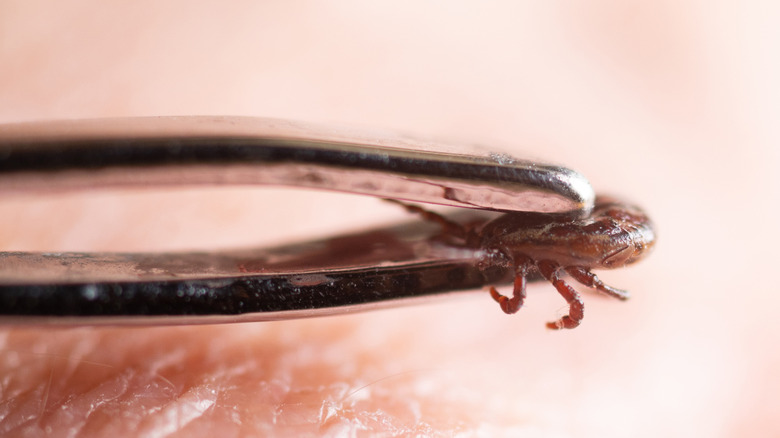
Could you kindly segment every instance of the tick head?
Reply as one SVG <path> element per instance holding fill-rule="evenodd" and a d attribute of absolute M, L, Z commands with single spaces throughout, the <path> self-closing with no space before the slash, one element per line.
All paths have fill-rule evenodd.
<path fill-rule="evenodd" d="M 616 268 L 633 263 L 642 259 L 649 251 L 649 246 L 640 240 L 631 239 L 634 241 L 627 242 L 623 245 L 613 248 L 601 259 L 600 264 L 605 268 Z"/>
<path fill-rule="evenodd" d="M 600 197 L 596 202 L 596 207 L 594 211 L 594 216 L 610 223 L 613 230 L 612 240 L 600 263 L 607 268 L 614 268 L 633 263 L 642 259 L 652 250 L 656 239 L 653 224 L 644 212 L 638 208 L 606 197 Z"/>

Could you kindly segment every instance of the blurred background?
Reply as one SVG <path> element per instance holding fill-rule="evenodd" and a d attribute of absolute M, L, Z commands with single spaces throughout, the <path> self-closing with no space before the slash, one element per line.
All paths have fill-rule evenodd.
<path fill-rule="evenodd" d="M 574 331 L 553 334 L 542 327 L 566 309 L 550 285 L 532 286 L 525 310 L 506 318 L 485 293 L 447 303 L 312 320 L 212 327 L 152 328 L 60 328 L 0 327 L 0 433 L 163 432 L 185 436 L 313 433 L 336 436 L 355 433 L 485 436 L 776 436 L 780 434 L 778 288 L 772 274 L 778 261 L 780 134 L 780 8 L 772 2 L 649 2 L 603 0 L 579 4 L 564 2 L 360 2 L 142 1 L 132 2 L 0 0 L 0 122 L 99 117 L 170 115 L 233 115 L 271 117 L 400 131 L 557 162 L 585 174 L 599 192 L 615 193 L 644 207 L 656 221 L 660 238 L 655 254 L 637 267 L 600 275 L 608 284 L 632 290 L 633 299 L 622 304 L 587 293 L 585 323 Z M 216 189 L 17 195 L 0 198 L 0 251 L 166 250 L 257 245 L 300 239 L 407 217 L 395 207 L 364 197 L 274 189 Z"/>

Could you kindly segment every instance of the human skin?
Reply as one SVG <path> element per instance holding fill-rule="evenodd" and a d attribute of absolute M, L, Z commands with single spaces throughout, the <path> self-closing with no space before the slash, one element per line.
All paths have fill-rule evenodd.
<path fill-rule="evenodd" d="M 304 320 L 176 327 L 36 327 L 8 323 L 0 327 L 0 436 L 284 436 L 407 435 L 716 436 L 777 435 L 779 330 L 774 311 L 780 302 L 770 276 L 776 262 L 776 244 L 778 136 L 772 104 L 778 101 L 777 54 L 770 49 L 779 12 L 768 5 L 682 7 L 674 2 L 640 5 L 603 1 L 588 7 L 502 3 L 484 5 L 454 4 L 446 11 L 409 1 L 386 11 L 356 2 L 288 6 L 138 2 L 123 7 L 82 0 L 65 6 L 7 0 L 0 4 L 0 122 L 59 118 L 191 114 L 258 115 L 394 129 L 502 149 L 513 154 L 560 162 L 585 174 L 599 192 L 618 194 L 644 207 L 658 226 L 659 243 L 647 260 L 628 269 L 597 272 L 608 284 L 631 291 L 632 299 L 623 303 L 586 292 L 584 324 L 574 330 L 552 332 L 543 326 L 565 312 L 565 304 L 549 284 L 531 285 L 525 307 L 513 316 L 504 315 L 485 290 L 419 306 Z M 400 208 L 365 197 L 271 189 L 215 188 L 198 190 L 108 191 L 4 196 L 0 201 L 0 250 L 130 251 L 253 246 L 296 240 L 410 218 Z"/>

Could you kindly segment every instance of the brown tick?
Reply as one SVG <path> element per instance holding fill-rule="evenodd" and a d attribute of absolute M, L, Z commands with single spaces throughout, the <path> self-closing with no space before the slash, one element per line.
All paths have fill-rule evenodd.
<path fill-rule="evenodd" d="M 422 215 L 425 219 L 439 223 L 447 236 L 455 237 L 460 245 L 477 250 L 479 267 L 484 270 L 493 267 L 514 268 L 514 285 L 512 297 L 503 296 L 491 285 L 490 294 L 506 314 L 513 314 L 522 307 L 526 294 L 526 284 L 528 276 L 540 274 L 552 284 L 569 305 L 569 313 L 556 321 L 547 323 L 549 329 L 569 329 L 577 327 L 583 318 L 584 304 L 578 292 L 562 278 L 566 274 L 581 284 L 610 296 L 623 300 L 629 299 L 628 292 L 605 285 L 591 270 L 617 268 L 636 262 L 648 254 L 655 241 L 652 223 L 640 209 L 601 195 L 596 199 L 595 206 L 590 215 L 584 218 L 574 219 L 552 214 L 514 212 L 504 214 L 491 221 L 475 226 L 465 226 L 417 206 L 396 202 L 411 212 Z"/>

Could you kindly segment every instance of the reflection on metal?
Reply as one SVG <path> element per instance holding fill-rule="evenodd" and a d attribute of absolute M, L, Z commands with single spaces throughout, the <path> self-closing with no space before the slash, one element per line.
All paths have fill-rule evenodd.
<path fill-rule="evenodd" d="M 417 221 L 406 224 L 299 244 L 263 249 L 202 253 L 157 254 L 83 253 L 0 253 L 0 321 L 46 324 L 92 324 L 96 323 L 159 324 L 271 320 L 359 311 L 404 303 L 416 299 L 509 281 L 512 269 L 497 269 L 482 273 L 475 265 L 476 252 L 450 247 L 435 224 Z M 474 211 L 459 215 L 474 224 L 483 223 L 496 214 Z"/>
<path fill-rule="evenodd" d="M 550 212 L 587 211 L 593 206 L 593 190 L 581 174 L 562 167 L 514 159 L 505 155 L 456 151 L 450 147 L 379 134 L 346 133 L 278 120 L 222 117 L 161 117 L 28 123 L 0 126 L 0 191 L 77 189 L 100 187 L 210 184 L 253 184 L 290 186 L 350 192 L 380 197 L 481 209 Z"/>

